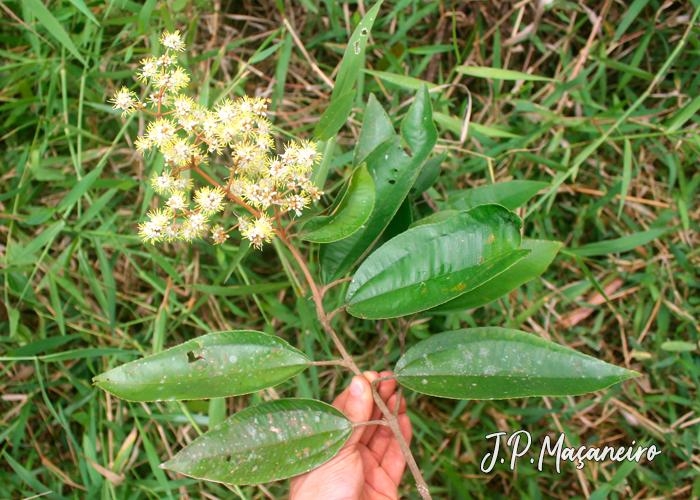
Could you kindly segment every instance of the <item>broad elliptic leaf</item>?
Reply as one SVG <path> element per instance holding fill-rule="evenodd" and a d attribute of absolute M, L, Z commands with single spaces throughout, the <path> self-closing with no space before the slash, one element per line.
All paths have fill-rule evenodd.
<path fill-rule="evenodd" d="M 612 365 L 576 351 L 522 331 L 495 327 L 485 327 L 444 332 L 433 336 L 411 347 L 398 361 L 394 371 L 399 383 L 417 392 L 435 396 L 459 399 L 499 399 L 536 396 L 576 395 L 598 390 L 639 375 L 635 372 Z"/>
<path fill-rule="evenodd" d="M 331 243 L 348 237 L 361 228 L 369 217 L 373 209 L 375 201 L 375 195 L 374 182 L 365 165 L 363 165 L 354 173 L 347 189 L 335 212 L 329 216 L 319 216 L 308 221 L 303 227 L 300 237 L 304 240 L 320 243 Z"/>
<path fill-rule="evenodd" d="M 160 467 L 200 479 L 238 485 L 263 483 L 286 478 L 310 471 L 335 456 L 351 434 L 352 424 L 340 411 L 323 402 L 309 399 L 282 399 L 264 403 L 244 409 L 196 439 Z"/>
<path fill-rule="evenodd" d="M 457 191 L 452 191 L 448 193 L 447 201 L 442 204 L 445 208 L 467 210 L 482 204 L 499 204 L 511 210 L 513 210 L 523 205 L 533 197 L 539 191 L 549 186 L 546 182 L 523 180 L 514 180 Z"/>
<path fill-rule="evenodd" d="M 305 369 L 309 364 L 309 360 L 304 354 L 278 337 L 255 331 L 238 330 L 210 333 L 161 352 L 118 366 L 93 378 L 93 382 L 99 387 L 123 399 L 134 401 L 180 400 L 225 397 L 249 393 L 276 385 L 290 378 Z"/>
<path fill-rule="evenodd" d="M 443 210 L 433 213 L 415 221 L 410 225 L 410 228 L 418 227 L 419 226 L 429 224 L 433 224 L 447 220 L 456 216 L 465 211 L 457 210 L 453 210 Z"/>
<path fill-rule="evenodd" d="M 530 251 L 520 249 L 520 220 L 515 214 L 498 205 L 483 205 L 467 212 L 458 212 L 453 216 L 435 223 L 418 225 L 393 238 L 380 247 L 366 259 L 355 274 L 348 290 L 346 298 L 348 312 L 356 317 L 376 319 L 402 316 L 429 309 L 453 299 L 502 273 Z"/>
<path fill-rule="evenodd" d="M 394 134 L 392 138 L 377 145 L 372 141 L 358 154 L 360 159 L 366 153 L 365 161 L 374 180 L 376 201 L 372 213 L 362 229 L 345 239 L 322 247 L 320 256 L 324 281 L 328 282 L 343 276 L 364 256 L 376 241 L 392 219 L 413 186 L 436 142 L 437 132 L 432 120 L 432 111 L 428 90 L 424 87 L 416 96 L 401 124 L 401 136 Z M 404 150 L 406 144 L 410 147 L 410 155 Z M 372 125 L 379 123 L 380 130 L 386 130 L 380 121 Z M 376 147 L 368 154 L 369 144 Z"/>
<path fill-rule="evenodd" d="M 531 252 L 500 275 L 452 300 L 433 309 L 435 311 L 449 311 L 469 309 L 484 305 L 503 296 L 527 282 L 541 275 L 551 263 L 562 246 L 561 242 L 555 241 L 524 239 L 520 247 Z"/>

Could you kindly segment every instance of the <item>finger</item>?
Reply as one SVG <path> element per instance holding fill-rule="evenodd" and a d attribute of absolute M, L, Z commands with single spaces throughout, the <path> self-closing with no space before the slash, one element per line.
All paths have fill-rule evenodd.
<path fill-rule="evenodd" d="M 349 395 L 349 385 L 333 400 L 332 404 L 337 410 L 344 411 Z"/>
<path fill-rule="evenodd" d="M 369 371 L 363 371 L 363 375 L 370 383 L 375 381 L 376 379 L 380 377 L 380 374 L 375 371 Z"/>
<path fill-rule="evenodd" d="M 363 441 L 372 452 L 379 462 L 381 461 L 391 443 L 396 441 L 396 439 L 393 432 L 389 426 L 377 426 L 377 428 L 369 441 L 366 441 L 366 436 L 363 436 Z M 393 411 L 397 404 L 399 408 L 403 407 L 404 415 L 406 406 L 404 398 L 399 398 L 398 394 L 394 394 L 387 403 L 388 407 Z M 399 412 L 399 417 L 402 415 Z"/>
<path fill-rule="evenodd" d="M 366 376 L 355 376 L 348 387 L 336 399 L 332 405 L 343 412 L 348 419 L 353 423 L 364 422 L 370 419 L 372 413 L 373 403 L 370 384 Z M 350 438 L 347 442 L 345 446 L 349 446 L 358 442 L 362 437 L 365 427 L 361 426 L 355 428 Z"/>
<path fill-rule="evenodd" d="M 364 473 L 366 486 L 365 493 L 367 498 L 377 498 L 386 499 L 397 498 L 397 484 L 394 483 L 392 479 L 382 468 L 378 466 L 372 467 L 364 467 Z M 365 458 L 365 465 L 368 461 L 372 461 Z M 370 454 L 367 450 L 366 454 Z"/>
<path fill-rule="evenodd" d="M 393 439 L 387 448 L 381 461 L 381 465 L 394 484 L 399 485 L 404 472 L 406 463 L 404 455 L 396 439 Z M 412 427 L 408 416 L 404 413 L 398 417 L 398 424 L 405 441 L 409 445 L 412 438 Z"/>
<path fill-rule="evenodd" d="M 397 384 L 395 379 L 389 379 L 387 380 L 383 380 L 377 385 L 377 390 L 382 400 L 386 402 L 396 390 Z M 373 435 L 377 430 L 379 426 L 369 426 L 363 434 L 362 443 L 367 444 L 373 439 Z M 378 406 L 375 405 L 372 413 L 371 420 L 378 420 L 382 418 L 382 414 Z M 382 371 L 374 378 L 381 378 L 388 377 L 394 374 L 390 371 Z M 389 406 L 390 411 L 394 409 Z"/>
<path fill-rule="evenodd" d="M 378 391 L 381 398 L 386 404 L 388 401 L 396 391 L 397 387 L 397 383 L 395 379 L 388 379 L 383 381 L 379 384 Z"/>
<path fill-rule="evenodd" d="M 332 405 L 341 411 L 344 411 L 345 407 L 350 396 L 349 386 L 348 385 L 334 400 Z M 378 376 L 376 372 L 367 371 L 363 373 L 363 374 L 368 381 L 371 382 Z"/>

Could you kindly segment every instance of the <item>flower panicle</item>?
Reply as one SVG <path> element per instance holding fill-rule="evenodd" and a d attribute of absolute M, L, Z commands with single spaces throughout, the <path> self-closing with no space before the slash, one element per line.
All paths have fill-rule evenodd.
<path fill-rule="evenodd" d="M 322 191 L 309 180 L 314 167 L 322 159 L 314 142 L 304 140 L 288 142 L 280 154 L 274 152 L 273 126 L 268 117 L 269 98 L 247 96 L 223 99 L 209 108 L 185 93 L 191 81 L 190 75 L 177 61 L 186 48 L 182 34 L 176 30 L 163 32 L 159 39 L 163 54 L 142 59 L 136 75 L 136 80 L 150 88 L 150 92 L 142 101 L 128 87 L 122 87 L 110 98 L 113 108 L 124 116 L 141 110 L 152 116 L 144 133 L 135 140 L 135 148 L 144 155 L 154 150 L 162 155 L 165 167 L 150 179 L 151 188 L 163 199 L 162 206 L 149 212 L 145 221 L 139 224 L 138 233 L 143 241 L 150 244 L 175 241 L 189 241 L 208 236 L 214 244 L 224 244 L 235 229 L 257 249 L 270 242 L 277 231 L 282 229 L 282 215 L 298 217 L 313 203 L 320 199 Z M 194 171 L 210 185 L 196 186 L 190 171 Z M 227 207 L 235 222 L 226 225 Z"/>

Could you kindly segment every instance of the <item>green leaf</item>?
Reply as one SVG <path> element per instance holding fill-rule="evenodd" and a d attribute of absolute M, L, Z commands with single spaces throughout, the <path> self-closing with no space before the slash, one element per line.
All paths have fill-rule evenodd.
<path fill-rule="evenodd" d="M 359 164 L 366 160 L 367 156 L 374 151 L 381 145 L 395 137 L 395 131 L 390 118 L 374 95 L 370 94 L 364 113 L 361 132 L 354 153 L 354 163 Z"/>
<path fill-rule="evenodd" d="M 669 352 L 692 352 L 700 349 L 700 343 L 695 343 L 684 341 L 680 341 L 671 340 L 663 342 L 660 346 L 662 350 Z"/>
<path fill-rule="evenodd" d="M 365 69 L 365 73 L 378 78 L 389 84 L 402 88 L 415 91 L 419 90 L 424 86 L 430 89 L 434 88 L 437 86 L 430 82 L 413 77 L 398 74 L 390 72 L 380 71 Z"/>
<path fill-rule="evenodd" d="M 634 0 L 625 13 L 616 24 L 616 29 L 613 38 L 613 42 L 618 41 L 648 3 L 650 0 Z"/>
<path fill-rule="evenodd" d="M 402 203 L 392 219 L 384 230 L 377 244 L 381 245 L 409 229 L 413 222 L 413 218 L 412 201 L 407 198 Z"/>
<path fill-rule="evenodd" d="M 390 140 L 375 145 L 372 151 L 368 153 L 369 146 L 363 146 L 360 158 L 368 151 L 365 161 L 374 180 L 376 202 L 370 217 L 363 228 L 344 240 L 324 246 L 321 250 L 321 262 L 324 280 L 328 282 L 340 277 L 353 267 L 377 240 L 394 216 L 414 184 L 437 139 L 437 132 L 432 121 L 432 113 L 429 95 L 425 87 L 416 97 L 401 124 L 401 137 L 395 133 Z M 369 126 L 372 130 L 379 128 L 384 135 L 386 130 L 382 113 L 373 111 L 373 120 Z M 404 150 L 403 143 L 407 143 L 411 150 L 410 157 Z M 364 123 L 361 135 L 366 137 Z"/>
<path fill-rule="evenodd" d="M 64 220 L 59 220 L 49 225 L 45 225 L 43 230 L 37 236 L 30 240 L 26 246 L 14 242 L 6 248 L 6 261 L 8 266 L 15 267 L 33 265 L 37 265 L 37 252 L 44 251 L 46 247 L 50 247 L 55 239 L 64 229 L 66 224 Z"/>
<path fill-rule="evenodd" d="M 411 197 L 416 198 L 418 197 L 424 192 L 434 185 L 440 174 L 442 169 L 442 165 L 447 156 L 447 153 L 442 153 L 427 160 L 424 165 L 419 175 L 410 191 Z"/>
<path fill-rule="evenodd" d="M 465 75 L 479 78 L 503 80 L 545 81 L 552 81 L 551 78 L 535 75 L 507 69 L 463 65 L 456 68 L 457 72 Z"/>
<path fill-rule="evenodd" d="M 614 239 L 595 242 L 576 248 L 567 249 L 567 253 L 582 257 L 589 257 L 605 255 L 624 252 L 632 250 L 637 247 L 648 243 L 658 238 L 669 230 L 665 228 L 656 228 L 645 231 L 635 233 L 622 237 Z"/>
<path fill-rule="evenodd" d="M 473 122 L 468 122 L 469 132 L 469 136 L 473 135 L 477 136 L 480 135 L 492 138 L 520 138 L 522 137 L 508 130 L 492 125 L 486 125 Z M 435 121 L 446 130 L 451 132 L 458 137 L 462 134 L 462 130 L 464 126 L 464 122 L 463 118 L 459 118 L 443 113 L 435 111 L 434 115 Z"/>
<path fill-rule="evenodd" d="M 25 0 L 25 5 L 29 10 L 45 28 L 48 34 L 56 40 L 77 59 L 85 65 L 85 60 L 69 35 L 58 20 L 45 6 L 40 0 Z"/>
<path fill-rule="evenodd" d="M 615 366 L 528 333 L 516 330 L 493 327 L 485 327 L 444 332 L 420 342 L 408 350 L 399 360 L 395 368 L 395 375 L 400 384 L 422 394 L 459 399 L 499 399 L 520 397 L 575 395 L 598 390 L 639 375 L 635 372 Z"/>
<path fill-rule="evenodd" d="M 348 237 L 360 229 L 370 216 L 374 207 L 375 199 L 374 181 L 368 171 L 366 165 L 362 165 L 353 175 L 347 190 L 334 214 L 330 216 L 319 216 L 308 221 L 304 226 L 301 232 L 301 239 L 319 243 L 331 243 Z"/>
<path fill-rule="evenodd" d="M 520 248 L 530 250 L 530 253 L 501 274 L 478 287 L 434 309 L 436 311 L 449 311 L 469 309 L 484 305 L 503 296 L 527 282 L 541 275 L 551 263 L 562 246 L 562 242 L 554 241 L 524 239 Z"/>
<path fill-rule="evenodd" d="M 312 470 L 335 456 L 351 434 L 352 428 L 351 422 L 338 410 L 323 402 L 305 399 L 283 399 L 264 403 L 242 410 L 211 430 L 196 439 L 160 467 L 200 479 L 239 485 L 263 483 L 286 478 Z"/>
<path fill-rule="evenodd" d="M 671 133 L 676 131 L 695 116 L 700 109 L 700 96 L 696 96 L 685 105 L 667 121 L 665 125 L 667 133 Z"/>
<path fill-rule="evenodd" d="M 92 380 L 97 386 L 123 399 L 134 401 L 176 400 L 224 397 L 249 393 L 279 384 L 305 369 L 309 364 L 309 359 L 302 353 L 278 337 L 255 331 L 235 330 L 207 334 L 156 354 L 119 366 L 97 376 Z"/>
<path fill-rule="evenodd" d="M 428 224 L 433 224 L 445 221 L 449 219 L 458 215 L 465 211 L 455 210 L 444 210 L 437 212 L 435 212 L 412 223 L 410 227 L 412 228 Z"/>
<path fill-rule="evenodd" d="M 352 34 L 340 63 L 329 106 L 321 117 L 314 131 L 314 135 L 318 141 L 327 140 L 336 135 L 347 119 L 350 113 L 355 99 L 357 82 L 361 74 L 364 64 L 366 47 L 370 32 L 377 16 L 382 1 L 380 0 L 367 12 Z"/>
<path fill-rule="evenodd" d="M 64 212 L 66 215 L 80 199 L 83 195 L 84 196 L 97 180 L 101 174 L 102 168 L 98 167 L 86 174 L 81 180 L 74 184 L 70 191 L 66 195 L 57 205 L 57 211 Z"/>
<path fill-rule="evenodd" d="M 397 317 L 429 309 L 453 299 L 502 273 L 529 252 L 519 249 L 521 220 L 514 214 L 499 205 L 483 205 L 467 212 L 460 212 L 451 217 L 432 224 L 422 224 L 410 229 L 390 240 L 368 257 L 355 274 L 347 292 L 346 301 L 348 305 L 347 311 L 354 316 L 373 319 Z"/>
<path fill-rule="evenodd" d="M 417 92 L 413 103 L 409 108 L 406 115 L 401 122 L 400 126 L 401 136 L 407 144 L 413 157 L 417 157 L 422 158 L 421 165 L 425 161 L 432 151 L 437 139 L 437 131 L 432 118 L 432 108 L 429 93 L 427 87 L 424 87 Z"/>
<path fill-rule="evenodd" d="M 541 190 L 549 186 L 547 182 L 523 180 L 514 180 L 494 184 L 486 185 L 464 190 L 449 192 L 447 200 L 443 205 L 447 208 L 462 210 L 467 210 L 479 205 L 492 203 L 502 205 L 511 210 L 518 208 L 526 203 Z"/>
<path fill-rule="evenodd" d="M 83 0 L 69 0 L 71 4 L 72 4 L 84 15 L 97 26 L 99 27 L 100 25 L 99 21 L 95 17 L 91 10 L 87 7 Z"/>
<path fill-rule="evenodd" d="M 627 194 L 631 180 L 632 174 L 632 147 L 629 139 L 625 137 L 624 142 L 623 164 L 621 185 L 620 186 L 620 201 L 617 214 L 619 219 L 621 216 Z"/>
<path fill-rule="evenodd" d="M 335 136 L 345 123 L 352 110 L 352 108 L 355 98 L 355 92 L 353 91 L 334 98 L 330 103 L 328 107 L 324 112 L 314 130 L 314 135 L 318 141 L 325 141 L 330 139 Z"/>

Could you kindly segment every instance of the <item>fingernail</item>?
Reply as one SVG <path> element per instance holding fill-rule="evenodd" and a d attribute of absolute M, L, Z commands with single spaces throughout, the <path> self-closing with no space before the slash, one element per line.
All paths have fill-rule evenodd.
<path fill-rule="evenodd" d="M 361 380 L 357 378 L 353 378 L 352 383 L 351 381 L 350 391 L 351 395 L 357 397 L 362 395 L 364 391 L 364 385 Z"/>

